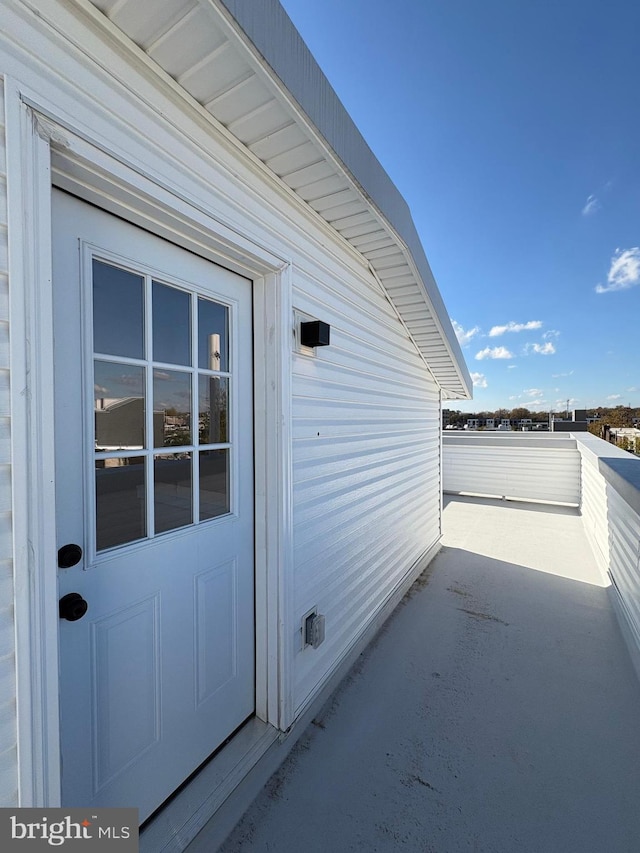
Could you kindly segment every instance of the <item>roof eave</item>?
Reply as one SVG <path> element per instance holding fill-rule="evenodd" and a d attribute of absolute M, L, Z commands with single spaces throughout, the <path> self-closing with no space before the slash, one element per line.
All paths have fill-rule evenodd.
<path fill-rule="evenodd" d="M 294 100 L 354 185 L 392 231 L 414 268 L 425 299 L 456 374 L 456 381 L 452 383 L 435 376 L 447 399 L 471 399 L 473 386 L 464 358 L 406 202 L 367 144 L 278 0 L 213 0 L 225 8 L 243 34 Z"/>

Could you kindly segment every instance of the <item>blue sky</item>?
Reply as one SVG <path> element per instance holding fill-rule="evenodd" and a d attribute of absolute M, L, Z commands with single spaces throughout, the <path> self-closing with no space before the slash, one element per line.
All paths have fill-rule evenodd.
<path fill-rule="evenodd" d="M 533 410 L 565 409 L 567 397 L 571 407 L 626 404 L 640 406 L 640 173 L 640 3 L 611 0 L 392 0 L 281 0 L 285 8 L 375 154 L 407 200 L 445 303 L 458 331 L 469 370 L 475 378 L 474 401 L 452 405 L 467 411 L 525 406 Z"/>

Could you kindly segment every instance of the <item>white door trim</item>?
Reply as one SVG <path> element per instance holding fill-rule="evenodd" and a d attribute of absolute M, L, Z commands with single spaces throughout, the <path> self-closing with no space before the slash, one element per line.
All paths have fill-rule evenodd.
<path fill-rule="evenodd" d="M 68 116 L 58 124 L 52 104 L 40 105 L 36 94 L 5 77 L 7 158 L 11 348 L 12 441 L 19 791 L 20 806 L 54 806 L 60 803 L 59 719 L 58 714 L 57 606 L 53 410 L 51 255 L 51 189 L 52 183 L 254 280 L 254 384 L 256 503 L 256 713 L 259 718 L 283 731 L 292 723 L 291 617 L 292 613 L 291 402 L 291 262 L 214 218 L 166 175 L 143 175 L 106 148 L 104 143 L 70 126 Z"/>
<path fill-rule="evenodd" d="M 35 117 L 22 102 L 17 84 L 5 77 L 9 264 L 10 294 L 12 464 L 12 505 L 14 552 L 19 805 L 58 806 L 60 799 L 60 775 L 58 692 L 57 592 L 53 415 L 53 359 L 50 224 L 50 142 L 39 135 Z"/>

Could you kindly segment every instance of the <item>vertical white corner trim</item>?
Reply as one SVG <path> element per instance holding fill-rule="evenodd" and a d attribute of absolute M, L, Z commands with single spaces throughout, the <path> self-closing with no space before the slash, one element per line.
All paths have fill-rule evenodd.
<path fill-rule="evenodd" d="M 439 455 L 438 460 L 439 482 L 439 536 L 443 536 L 444 484 L 443 465 L 443 391 L 440 387 L 439 394 L 439 404 L 438 408 L 439 426 L 439 436 L 438 449 Z"/>
<path fill-rule="evenodd" d="M 283 639 L 290 626 L 292 569 L 292 522 L 291 393 L 290 384 L 291 364 L 291 264 L 285 263 L 277 270 L 253 279 L 254 319 L 254 409 L 255 555 L 256 681 L 256 717 L 280 729 L 287 729 L 292 707 L 292 682 L 291 659 L 286 657 L 286 644 Z"/>
<path fill-rule="evenodd" d="M 293 270 L 290 264 L 281 276 L 281 286 L 275 291 L 277 324 L 275 339 L 279 351 L 273 361 L 279 374 L 273 377 L 279 400 L 279 418 L 275 422 L 274 438 L 278 445 L 280 462 L 277 470 L 272 473 L 271 482 L 277 484 L 280 490 L 277 510 L 280 514 L 279 551 L 281 576 L 279 586 L 281 620 L 279 634 L 280 697 L 279 728 L 286 731 L 293 722 L 295 710 L 294 705 L 293 662 L 296 638 L 294 610 L 293 493 L 293 442 L 292 431 L 293 415 L 292 370 L 294 335 L 293 314 Z"/>
<path fill-rule="evenodd" d="M 45 131 L 38 124 L 34 113 L 22 101 L 18 83 L 5 77 L 11 354 L 12 496 L 14 553 L 19 800 L 21 806 L 48 807 L 60 804 L 60 771 L 58 689 L 57 605 L 53 412 L 54 408 L 51 269 L 50 144 Z"/>
<path fill-rule="evenodd" d="M 292 334 L 292 286 L 291 265 L 254 282 L 254 363 L 256 440 L 256 467 L 256 654 L 256 712 L 258 717 L 285 731 L 293 721 L 292 642 L 293 577 L 292 522 L 291 384 Z"/>

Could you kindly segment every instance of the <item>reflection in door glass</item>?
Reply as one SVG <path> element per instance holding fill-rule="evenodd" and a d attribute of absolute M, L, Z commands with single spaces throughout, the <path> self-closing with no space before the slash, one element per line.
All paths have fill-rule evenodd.
<path fill-rule="evenodd" d="M 228 379 L 207 375 L 199 375 L 199 444 L 227 443 L 228 439 Z"/>
<path fill-rule="evenodd" d="M 159 447 L 182 446 L 192 444 L 191 431 L 191 374 L 184 372 L 157 368 L 153 371 L 154 407 L 154 446 Z"/>
<path fill-rule="evenodd" d="M 230 308 L 213 300 L 93 258 L 94 396 L 94 425 L 96 517 L 96 547 L 98 552 L 230 513 L 230 397 L 233 387 L 230 375 Z"/>
<path fill-rule="evenodd" d="M 199 455 L 200 495 L 200 521 L 205 520 L 230 512 L 229 483 L 229 452 L 226 448 L 219 450 L 201 451 Z"/>
<path fill-rule="evenodd" d="M 98 353 L 133 358 L 143 358 L 144 344 L 143 303 L 143 277 L 98 260 L 93 259 L 93 317 L 94 351 Z"/>
<path fill-rule="evenodd" d="M 192 458 L 190 453 L 179 453 L 177 454 L 159 454 L 154 457 L 154 496 L 155 532 L 160 533 L 191 524 L 193 519 L 192 506 Z"/>
<path fill-rule="evenodd" d="M 131 450 L 143 449 L 145 445 L 145 427 L 144 368 L 122 363 L 95 360 L 94 365 L 94 398 L 95 450 L 100 451 Z"/>
<path fill-rule="evenodd" d="M 124 458 L 96 460 L 96 542 L 98 551 L 135 541 L 146 537 L 145 464 L 144 457 L 128 457 Z"/>
<path fill-rule="evenodd" d="M 190 295 L 185 292 L 154 281 L 152 299 L 153 333 L 153 359 L 157 361 L 183 365 L 191 365 Z"/>
<path fill-rule="evenodd" d="M 202 369 L 228 372 L 228 308 L 213 301 L 199 296 L 198 301 L 198 366 Z"/>

